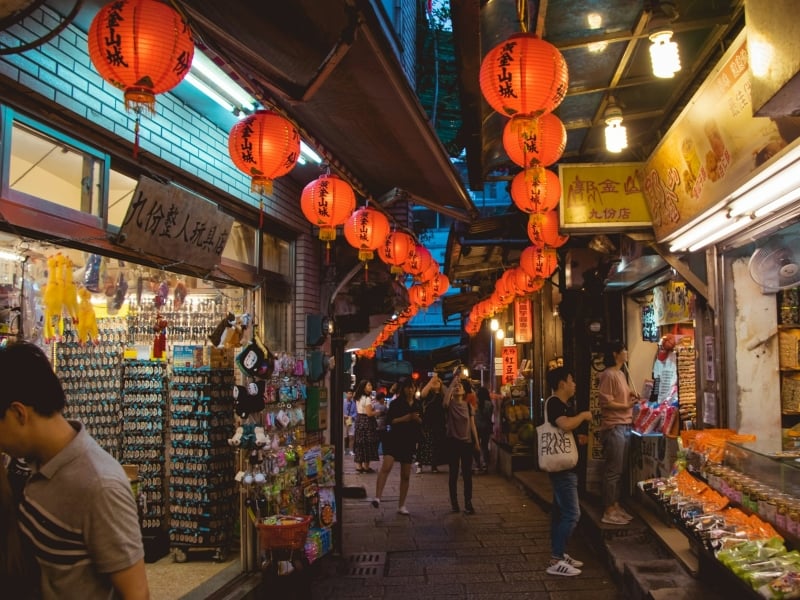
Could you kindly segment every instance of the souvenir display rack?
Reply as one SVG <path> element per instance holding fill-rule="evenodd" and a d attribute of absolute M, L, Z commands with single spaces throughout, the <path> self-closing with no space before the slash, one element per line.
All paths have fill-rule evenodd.
<path fill-rule="evenodd" d="M 168 417 L 166 397 L 167 385 L 166 363 L 161 361 L 127 359 L 123 363 L 122 410 L 123 421 L 122 454 L 122 463 L 138 466 L 140 520 L 143 529 L 164 527 L 166 490 L 165 453 L 165 427 Z"/>
<path fill-rule="evenodd" d="M 170 382 L 170 437 L 171 455 L 169 467 L 170 513 L 170 542 L 176 562 L 185 562 L 189 548 L 215 549 L 215 560 L 224 560 L 232 541 L 235 516 L 230 507 L 235 506 L 236 494 L 235 483 L 231 475 L 234 471 L 234 456 L 226 441 L 233 435 L 233 414 L 230 397 L 234 381 L 233 370 L 173 366 Z"/>
<path fill-rule="evenodd" d="M 55 352 L 54 367 L 64 389 L 67 401 L 65 416 L 81 421 L 91 436 L 110 454 L 121 461 L 122 418 L 120 400 L 121 362 L 127 335 L 127 325 L 125 319 L 119 318 L 98 319 L 99 342 L 95 344 L 83 344 L 78 342 L 76 332 L 70 319 L 65 318 L 62 340 L 54 344 Z"/>

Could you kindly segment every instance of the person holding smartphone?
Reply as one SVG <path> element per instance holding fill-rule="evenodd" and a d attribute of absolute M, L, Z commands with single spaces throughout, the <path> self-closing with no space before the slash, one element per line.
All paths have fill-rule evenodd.
<path fill-rule="evenodd" d="M 453 380 L 444 395 L 443 403 L 446 417 L 446 430 L 449 459 L 449 490 L 452 512 L 460 512 L 457 492 L 458 474 L 460 466 L 463 483 L 464 514 L 471 515 L 475 513 L 472 501 L 473 484 L 472 479 L 472 466 L 474 454 L 480 451 L 479 440 L 474 417 L 474 410 L 467 396 L 473 392 L 470 382 L 465 379 L 461 379 L 456 370 Z"/>

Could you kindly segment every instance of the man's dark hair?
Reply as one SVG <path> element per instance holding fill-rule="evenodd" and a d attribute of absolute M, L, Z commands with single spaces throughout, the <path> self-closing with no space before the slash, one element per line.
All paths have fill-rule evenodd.
<path fill-rule="evenodd" d="M 548 385 L 552 391 L 556 391 L 560 382 L 566 382 L 567 378 L 572 374 L 571 370 L 564 366 L 560 366 L 548 371 L 546 377 Z"/>
<path fill-rule="evenodd" d="M 28 342 L 16 342 L 0 348 L 0 380 L 3 388 L 0 394 L 0 418 L 4 417 L 11 403 L 16 401 L 33 408 L 38 415 L 49 416 L 64 410 L 66 403 L 66 398 L 61 384 L 44 352 L 37 346 Z"/>

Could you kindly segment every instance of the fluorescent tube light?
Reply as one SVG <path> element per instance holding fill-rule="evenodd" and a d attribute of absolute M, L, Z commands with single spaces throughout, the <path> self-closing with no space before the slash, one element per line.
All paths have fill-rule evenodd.
<path fill-rule="evenodd" d="M 322 161 L 321 157 L 303 141 L 301 139 L 300 146 L 301 154 L 316 164 L 320 164 Z"/>
<path fill-rule="evenodd" d="M 15 252 L 3 250 L 0 250 L 0 260 L 13 261 L 21 261 L 25 258 L 23 256 Z"/>
<path fill-rule="evenodd" d="M 240 108 L 251 110 L 258 103 L 255 99 L 206 56 L 196 48 L 190 73 L 196 71 L 202 78 L 216 93 L 235 101 L 231 104 L 236 104 Z"/>
<path fill-rule="evenodd" d="M 753 212 L 753 218 L 759 218 L 790 204 L 800 198 L 800 188 L 796 188 L 790 192 L 783 195 L 765 205 L 760 207 Z"/>
<path fill-rule="evenodd" d="M 732 222 L 724 226 L 709 233 L 704 237 L 687 248 L 689 252 L 694 252 L 730 235 L 736 231 L 745 227 L 752 221 L 748 218 L 742 217 L 731 219 Z"/>
<path fill-rule="evenodd" d="M 191 72 L 185 76 L 185 80 L 210 99 L 222 107 L 227 111 L 232 113 L 235 106 L 208 85 L 199 79 Z"/>
<path fill-rule="evenodd" d="M 718 229 L 725 226 L 730 219 L 725 211 L 719 211 L 699 223 L 670 242 L 670 252 L 684 250 Z"/>

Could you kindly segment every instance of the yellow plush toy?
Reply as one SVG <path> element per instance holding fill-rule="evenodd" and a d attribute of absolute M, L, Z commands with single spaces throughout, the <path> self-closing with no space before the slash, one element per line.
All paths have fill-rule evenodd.
<path fill-rule="evenodd" d="M 43 293 L 43 303 L 45 308 L 44 319 L 44 339 L 46 343 L 56 340 L 61 334 L 63 330 L 63 325 L 61 316 L 63 301 L 62 279 L 60 275 L 63 256 L 59 253 L 47 258 L 48 270 L 47 281 Z"/>
<path fill-rule="evenodd" d="M 77 326 L 78 342 L 82 344 L 86 342 L 97 343 L 99 336 L 98 326 L 94 309 L 91 303 L 91 293 L 86 288 L 82 287 L 77 291 L 80 298 L 80 302 L 78 306 L 78 317 Z"/>
<path fill-rule="evenodd" d="M 73 280 L 73 276 L 74 264 L 68 256 L 62 256 L 61 271 L 63 302 L 62 306 L 66 313 L 73 321 L 76 325 L 79 317 L 78 299 L 77 288 Z"/>

